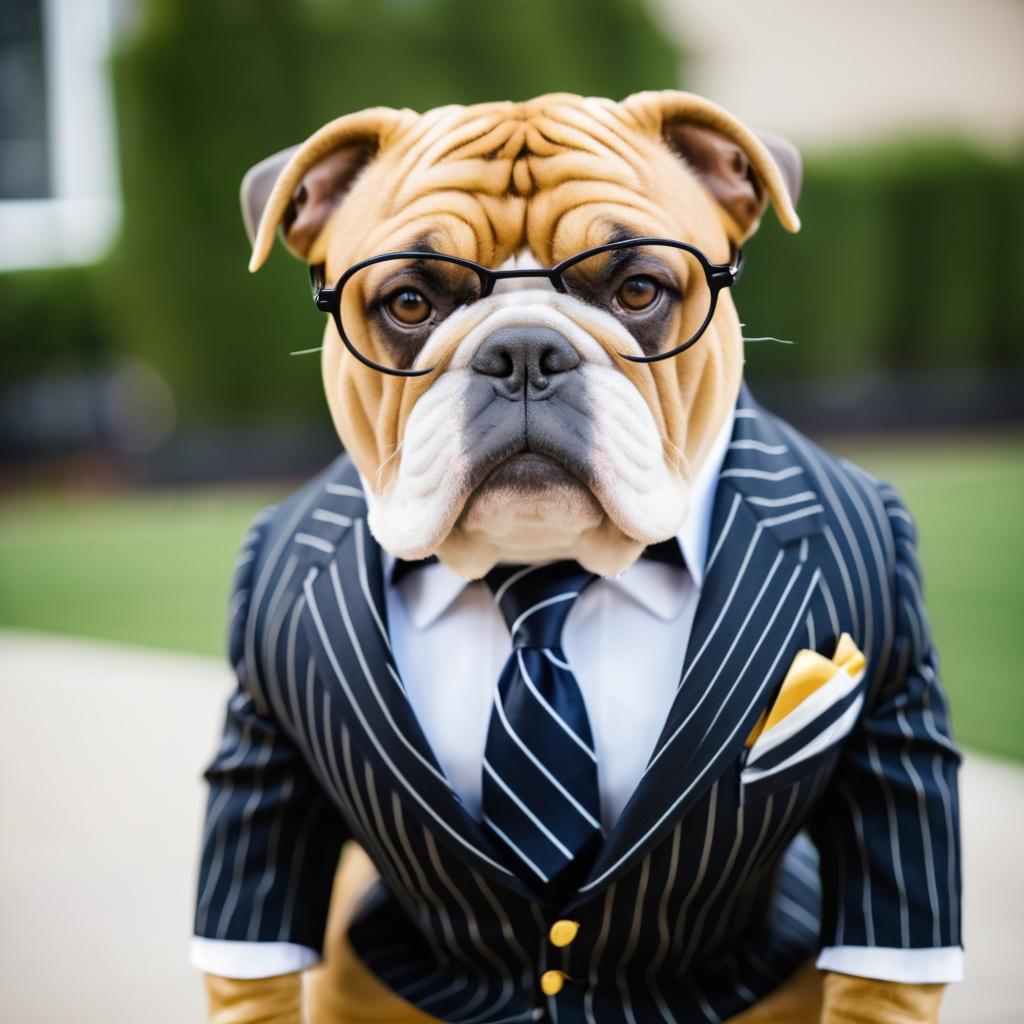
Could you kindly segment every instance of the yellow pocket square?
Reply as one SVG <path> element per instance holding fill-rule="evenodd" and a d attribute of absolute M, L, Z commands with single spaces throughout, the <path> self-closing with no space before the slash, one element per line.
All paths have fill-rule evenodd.
<path fill-rule="evenodd" d="M 797 653 L 783 682 L 778 696 L 771 708 L 764 711 L 746 741 L 746 747 L 750 748 L 765 733 L 778 725 L 806 701 L 841 674 L 852 681 L 859 678 L 865 667 L 866 659 L 847 632 L 840 636 L 834 656 L 830 659 L 812 650 L 802 649 Z"/>

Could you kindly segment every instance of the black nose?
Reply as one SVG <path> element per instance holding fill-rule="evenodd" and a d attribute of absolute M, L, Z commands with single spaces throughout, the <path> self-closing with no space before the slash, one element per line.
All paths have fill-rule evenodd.
<path fill-rule="evenodd" d="M 508 397 L 522 397 L 524 390 L 543 392 L 551 386 L 553 379 L 574 369 L 580 364 L 580 358 L 576 350 L 562 334 L 548 327 L 512 326 L 498 329 L 484 341 L 470 362 L 473 370 L 492 379 L 494 387 Z"/>

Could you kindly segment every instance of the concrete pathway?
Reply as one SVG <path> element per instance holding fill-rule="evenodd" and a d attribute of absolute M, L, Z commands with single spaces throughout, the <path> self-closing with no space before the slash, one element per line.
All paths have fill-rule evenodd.
<path fill-rule="evenodd" d="M 3 708 L 0 771 L 0 1020 L 29 1024 L 184 1024 L 203 1021 L 203 988 L 187 961 L 195 865 L 203 797 L 200 774 L 215 746 L 231 679 L 217 660 L 38 635 L 0 632 L 0 704 Z M 1017 987 L 1024 955 L 1020 921 L 1024 913 L 1024 835 L 1016 818 L 1024 807 L 1024 770 L 972 754 L 966 762 L 963 785 L 967 905 L 968 981 L 950 991 L 943 1019 L 948 1024 L 1012 1024 L 1023 1019 Z"/>

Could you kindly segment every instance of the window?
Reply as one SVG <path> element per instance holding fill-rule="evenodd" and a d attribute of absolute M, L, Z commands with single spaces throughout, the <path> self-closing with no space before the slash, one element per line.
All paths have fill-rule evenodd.
<path fill-rule="evenodd" d="M 43 41 L 42 0 L 6 0 L 0 10 L 0 200 L 50 197 L 50 181 L 47 99 Z"/>
<path fill-rule="evenodd" d="M 112 239 L 119 217 L 113 108 L 105 64 L 111 45 L 114 0 L 2 0 L 0 7 L 0 270 L 92 261 L 102 256 Z"/>

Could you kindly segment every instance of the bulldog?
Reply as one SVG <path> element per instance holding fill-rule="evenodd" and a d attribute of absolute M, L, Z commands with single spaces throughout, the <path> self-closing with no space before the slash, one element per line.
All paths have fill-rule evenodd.
<path fill-rule="evenodd" d="M 564 94 L 419 112 L 377 108 L 339 117 L 301 144 L 258 163 L 242 181 L 242 212 L 252 242 L 251 271 L 263 266 L 279 233 L 290 252 L 309 265 L 316 306 L 328 315 L 321 353 L 324 388 L 337 432 L 357 472 L 369 529 L 380 549 L 401 563 L 435 558 L 464 580 L 479 580 L 497 566 L 572 560 L 600 577 L 618 577 L 650 548 L 677 536 L 687 523 L 698 477 L 735 412 L 742 385 L 745 342 L 731 293 L 742 263 L 742 250 L 770 203 L 785 230 L 797 232 L 801 161 L 793 146 L 774 135 L 756 134 L 709 100 L 681 92 L 643 92 L 619 102 Z M 936 1018 L 942 976 L 845 966 L 839 959 L 824 982 L 810 966 L 733 1020 L 919 1021 Z M 213 1021 L 299 1020 L 297 975 L 267 978 L 248 970 L 234 974 L 208 970 Z M 335 940 L 325 983 L 336 990 L 317 1020 L 428 1019 L 375 981 L 353 980 L 359 963 Z M 800 496 L 752 498 L 761 509 L 778 508 L 768 527 L 803 514 L 785 511 Z M 240 659 L 262 650 L 257 615 L 239 644 Z M 556 947 L 571 943 L 579 922 L 562 920 L 550 934 Z M 540 985 L 552 1000 L 571 974 L 547 971 Z M 784 479 L 788 471 L 739 468 L 735 478 Z M 733 448 L 777 454 L 787 445 L 735 440 Z M 283 611 L 270 628 L 293 646 L 303 631 L 283 626 Z M 275 587 L 255 581 L 258 599 Z M 711 1008 L 698 1019 L 720 1020 Z"/>

